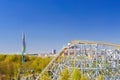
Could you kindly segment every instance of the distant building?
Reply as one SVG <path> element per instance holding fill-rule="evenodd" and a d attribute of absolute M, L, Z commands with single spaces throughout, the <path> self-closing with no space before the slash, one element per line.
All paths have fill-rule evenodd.
<path fill-rule="evenodd" d="M 37 56 L 44 58 L 44 57 L 48 57 L 48 54 L 46 53 L 41 53 Z"/>
<path fill-rule="evenodd" d="M 37 57 L 43 57 L 41 58 L 48 57 L 54 57 L 58 54 L 46 53 L 41 53 L 37 55 L 39 56 Z"/>
<path fill-rule="evenodd" d="M 28 54 L 28 56 L 38 56 L 37 52 L 36 54 Z"/>
<path fill-rule="evenodd" d="M 56 54 L 56 50 L 54 49 L 52 49 L 52 54 Z"/>

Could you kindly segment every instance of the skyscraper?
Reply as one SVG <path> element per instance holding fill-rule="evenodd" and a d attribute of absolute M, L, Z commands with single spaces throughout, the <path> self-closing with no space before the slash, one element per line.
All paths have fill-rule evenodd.
<path fill-rule="evenodd" d="M 56 54 L 56 50 L 54 49 L 52 49 L 52 54 Z"/>
<path fill-rule="evenodd" d="M 24 58 L 25 50 L 26 48 L 24 47 L 26 47 L 25 44 L 25 33 L 23 31 L 22 36 L 22 63 L 24 63 Z"/>

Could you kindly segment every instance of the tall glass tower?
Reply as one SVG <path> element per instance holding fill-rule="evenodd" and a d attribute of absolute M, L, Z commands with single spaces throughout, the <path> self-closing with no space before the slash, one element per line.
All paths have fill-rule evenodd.
<path fill-rule="evenodd" d="M 25 44 L 25 33 L 23 31 L 22 36 L 22 63 L 24 63 L 24 58 L 25 50 L 26 48 L 24 47 L 26 47 Z"/>

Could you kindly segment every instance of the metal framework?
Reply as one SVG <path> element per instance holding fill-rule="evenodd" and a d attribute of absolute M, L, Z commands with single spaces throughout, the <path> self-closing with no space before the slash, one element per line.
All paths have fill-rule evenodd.
<path fill-rule="evenodd" d="M 59 53 L 49 64 L 41 73 L 37 79 L 40 79 L 43 74 L 45 73 L 50 75 L 53 80 L 57 80 L 59 75 L 59 74 L 63 69 L 68 68 L 69 72 L 73 72 L 71 70 L 72 67 L 78 68 L 82 73 L 82 74 L 86 73 L 91 80 L 96 79 L 100 74 L 103 75 L 104 79 L 105 80 L 120 80 L 120 49 L 120 45 L 104 43 L 100 42 L 94 42 L 78 41 L 70 41 L 67 46 L 62 49 Z"/>
<path fill-rule="evenodd" d="M 120 45 L 115 44 L 111 44 L 100 42 L 94 42 L 82 41 L 78 41 L 74 40 L 74 41 L 69 42 L 58 54 L 47 66 L 39 75 L 37 73 L 36 76 L 36 80 L 41 80 L 41 78 L 44 74 L 49 75 L 52 79 L 53 80 L 58 80 L 59 75 L 62 70 L 63 72 L 63 69 L 68 68 L 70 74 L 71 74 L 73 70 L 70 68 L 75 68 L 79 69 L 79 71 L 83 74 L 87 74 L 87 75 L 90 79 L 91 80 L 96 80 L 96 79 L 99 75 L 103 75 L 104 80 L 120 80 Z M 31 75 L 21 79 L 22 80 L 26 80 L 28 77 L 28 80 L 34 80 L 32 76 L 32 75 Z"/>

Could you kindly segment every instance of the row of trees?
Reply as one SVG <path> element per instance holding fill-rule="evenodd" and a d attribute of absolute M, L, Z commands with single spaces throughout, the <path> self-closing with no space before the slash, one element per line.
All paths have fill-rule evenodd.
<path fill-rule="evenodd" d="M 36 57 L 34 56 L 30 57 L 26 55 L 24 56 L 25 58 L 25 62 L 23 65 L 21 62 L 21 55 L 4 55 L 0 54 L 0 80 L 8 80 L 15 79 L 18 75 L 18 73 L 25 74 L 23 75 L 28 75 L 32 73 L 32 72 L 36 73 L 40 73 L 50 61 L 52 59 L 47 57 L 45 58 Z"/>
<path fill-rule="evenodd" d="M 58 80 L 91 80 L 88 76 L 87 74 L 83 74 L 77 69 L 75 67 L 71 74 L 70 73 L 68 69 L 67 68 L 65 69 L 59 73 L 59 75 Z M 49 75 L 45 73 L 45 75 L 44 73 L 40 79 L 41 80 L 53 80 L 49 77 L 51 76 L 47 76 Z M 102 75 L 100 75 L 95 79 L 98 80 L 104 80 Z"/>
<path fill-rule="evenodd" d="M 67 68 L 62 71 L 60 73 L 58 80 L 91 80 L 87 74 L 86 73 L 82 74 L 76 67 L 72 72 L 70 76 L 70 74 Z M 103 80 L 103 76 L 101 75 L 100 75 L 95 79 L 98 80 Z"/>

